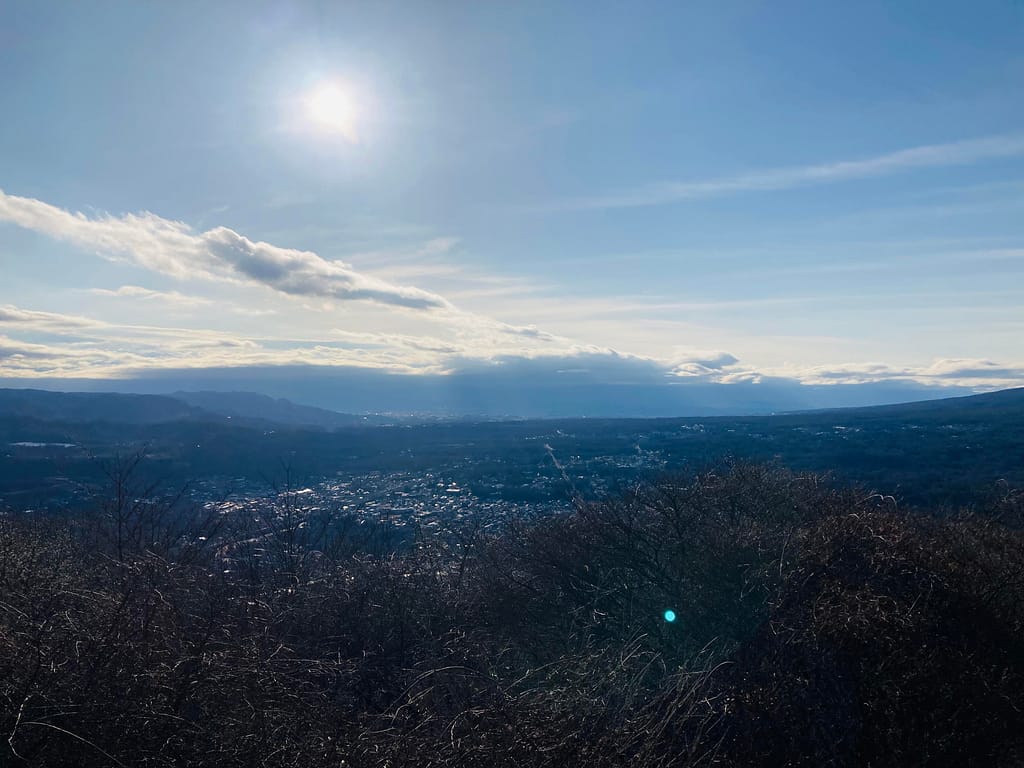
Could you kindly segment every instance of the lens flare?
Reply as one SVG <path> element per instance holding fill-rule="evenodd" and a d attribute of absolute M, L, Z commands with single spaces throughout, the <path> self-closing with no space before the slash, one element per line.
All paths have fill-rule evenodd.
<path fill-rule="evenodd" d="M 669 623 L 675 622 L 677 616 L 674 610 L 669 609 L 664 611 L 663 616 L 664 620 Z"/>

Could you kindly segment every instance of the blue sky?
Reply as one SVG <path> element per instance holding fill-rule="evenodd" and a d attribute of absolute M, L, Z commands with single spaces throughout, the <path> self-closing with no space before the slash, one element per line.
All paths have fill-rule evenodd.
<path fill-rule="evenodd" d="M 0 374 L 5 381 L 159 378 L 160 372 L 313 365 L 412 377 L 521 369 L 524 361 L 551 377 L 588 373 L 603 380 L 718 383 L 787 382 L 800 386 L 897 383 L 919 387 L 989 388 L 1024 384 L 1024 6 L 1017 2 L 901 3 L 54 3 L 25 1 L 0 8 Z"/>

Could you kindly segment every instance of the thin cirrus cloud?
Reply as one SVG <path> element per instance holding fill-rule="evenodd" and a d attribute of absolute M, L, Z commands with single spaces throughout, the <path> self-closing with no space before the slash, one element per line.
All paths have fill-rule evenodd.
<path fill-rule="evenodd" d="M 116 289 L 95 288 L 85 289 L 89 294 L 105 298 L 154 303 L 178 310 L 190 310 L 201 307 L 216 306 L 218 311 L 252 317 L 263 317 L 277 314 L 277 310 L 243 306 L 221 300 L 216 302 L 208 298 L 186 295 L 176 291 L 160 291 L 134 285 L 123 285 Z"/>
<path fill-rule="evenodd" d="M 332 299 L 342 301 L 362 301 L 415 310 L 453 310 L 451 303 L 440 295 L 414 287 L 398 285 L 359 272 L 346 263 L 327 260 L 312 252 L 279 247 L 265 242 L 253 241 L 226 227 L 218 227 L 198 233 L 186 224 L 146 213 L 90 218 L 81 213 L 73 213 L 39 200 L 6 194 L 0 189 L 0 220 L 99 252 L 108 258 L 125 259 L 144 267 L 179 279 L 198 278 L 266 286 L 285 295 Z"/>
<path fill-rule="evenodd" d="M 91 328 L 96 327 L 97 323 L 88 318 L 59 313 L 34 310 L 28 310 L 9 304 L 0 305 L 0 325 L 7 324 L 25 326 L 35 326 L 47 330 L 65 331 L 74 329 Z"/>
<path fill-rule="evenodd" d="M 134 285 L 123 285 L 116 289 L 107 289 L 97 288 L 89 289 L 89 293 L 102 297 L 115 298 L 130 298 L 189 306 L 211 305 L 211 300 L 199 297 L 188 296 L 176 291 L 158 291 Z"/>
<path fill-rule="evenodd" d="M 721 197 L 733 194 L 781 190 L 852 180 L 884 176 L 917 169 L 963 165 L 990 160 L 1024 155 L 1024 135 L 1003 135 L 914 147 L 866 158 L 800 166 L 776 168 L 728 177 L 701 180 L 660 182 L 608 194 L 568 200 L 554 205 L 559 210 L 595 210 L 663 205 L 689 200 Z"/>

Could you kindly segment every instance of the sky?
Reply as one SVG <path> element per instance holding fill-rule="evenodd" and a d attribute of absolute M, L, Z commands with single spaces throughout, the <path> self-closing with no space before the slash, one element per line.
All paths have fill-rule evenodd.
<path fill-rule="evenodd" d="M 0 7 L 0 382 L 7 386 L 147 389 L 243 386 L 345 410 L 473 410 L 475 386 L 523 403 L 509 413 L 681 413 L 699 402 L 727 410 L 880 402 L 1024 385 L 1024 6 L 1019 2 L 585 2 L 187 2 L 163 3 L 6 1 Z"/>

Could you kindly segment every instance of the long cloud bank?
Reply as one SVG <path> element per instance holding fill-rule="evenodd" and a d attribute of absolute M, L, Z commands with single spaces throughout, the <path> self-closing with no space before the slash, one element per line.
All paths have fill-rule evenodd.
<path fill-rule="evenodd" d="M 723 350 L 678 349 L 670 360 L 627 354 L 605 347 L 575 344 L 559 337 L 535 336 L 529 327 L 460 328 L 451 339 L 433 336 L 333 329 L 321 337 L 295 338 L 238 334 L 195 328 L 118 324 L 80 316 L 0 305 L 0 377 L 30 378 L 52 376 L 102 378 L 131 378 L 150 370 L 299 365 L 374 369 L 386 373 L 476 376 L 495 381 L 528 381 L 533 377 L 601 384 L 681 385 L 698 383 L 756 385 L 781 380 L 812 386 L 859 385 L 900 382 L 931 387 L 970 387 L 986 389 L 1024 385 L 1024 361 L 1002 363 L 986 359 L 940 359 L 922 366 L 895 366 L 881 362 L 779 367 L 755 369 Z"/>

